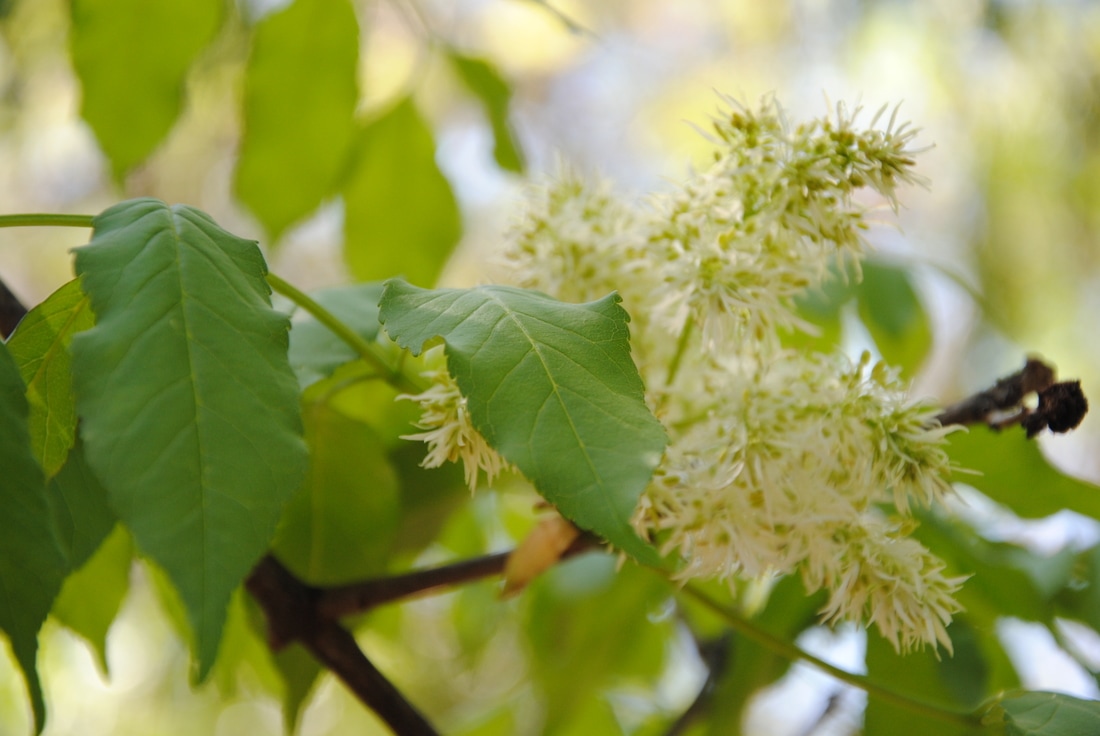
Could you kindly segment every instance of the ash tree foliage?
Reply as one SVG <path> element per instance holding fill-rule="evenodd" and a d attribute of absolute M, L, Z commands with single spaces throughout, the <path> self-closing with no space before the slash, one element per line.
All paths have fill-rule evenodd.
<path fill-rule="evenodd" d="M 233 235 L 197 208 L 140 197 L 93 215 L 1 215 L 0 225 L 90 226 L 90 242 L 74 251 L 74 278 L 28 312 L 0 348 L 0 623 L 23 675 L 36 728 L 47 725 L 37 637 L 48 616 L 85 639 L 107 671 L 106 637 L 137 565 L 146 571 L 192 655 L 194 684 L 233 693 L 240 671 L 258 672 L 294 731 L 322 673 L 329 670 L 397 733 L 738 733 L 749 700 L 802 659 L 867 692 L 864 733 L 1088 734 L 1100 728 L 1100 707 L 1065 695 L 1023 691 L 995 627 L 1004 616 L 1040 623 L 1061 639 L 1060 619 L 1100 630 L 1100 547 L 1045 558 L 1020 545 L 990 541 L 953 512 L 959 480 L 1029 519 L 1067 509 L 1100 520 L 1098 489 L 1055 471 L 1017 424 L 1062 431 L 1076 422 L 1055 418 L 1057 395 L 1081 398 L 1077 385 L 1013 375 L 952 414 L 907 389 L 931 344 L 929 321 L 906 268 L 874 259 L 868 233 L 870 217 L 888 213 L 920 178 L 917 132 L 888 107 L 873 115 L 839 106 L 817 120 L 790 121 L 777 102 L 724 102 L 713 124 L 713 161 L 668 191 L 642 198 L 567 170 L 534 186 L 497 256 L 495 283 L 467 289 L 431 288 L 462 231 L 455 198 L 435 162 L 434 130 L 411 92 L 368 118 L 358 115 L 358 16 L 349 0 L 299 0 L 260 18 L 236 18 L 220 0 L 169 4 L 72 2 L 71 63 L 84 91 L 82 112 L 120 181 L 171 135 L 193 67 L 228 28 L 249 34 L 234 194 L 268 233 L 268 246 L 334 196 L 344 201 L 344 255 L 355 284 L 308 294 L 269 270 L 259 243 Z M 499 167 L 522 175 L 525 160 L 509 124 L 510 85 L 487 59 L 436 42 L 427 51 L 450 65 L 453 86 L 481 106 Z M 800 633 L 820 625 L 867 627 L 866 675 L 837 670 L 794 645 Z M 697 656 L 709 673 L 695 701 L 679 702 L 661 688 L 676 657 Z M 349 632 L 354 628 L 386 641 L 424 675 L 380 673 Z M 857 314 L 881 357 L 847 357 L 840 349 L 843 313 Z M 445 629 L 459 655 L 418 664 L 417 625 Z M 400 598 L 444 587 L 453 593 L 429 622 L 400 604 Z M 458 683 L 460 672 L 498 681 L 476 694 Z M 512 599 L 502 601 L 492 577 L 504 573 Z M 493 556 L 504 536 L 517 551 Z"/>

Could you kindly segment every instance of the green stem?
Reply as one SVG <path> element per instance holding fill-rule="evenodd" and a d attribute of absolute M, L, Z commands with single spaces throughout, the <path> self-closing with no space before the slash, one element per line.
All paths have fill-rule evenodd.
<path fill-rule="evenodd" d="M 90 215 L 37 213 L 35 214 L 20 214 L 0 215 L 0 227 L 42 227 L 46 226 L 77 227 L 89 228 L 93 226 L 94 216 Z"/>
<path fill-rule="evenodd" d="M 267 279 L 273 290 L 288 298 L 310 314 L 356 352 L 360 357 L 377 370 L 390 385 L 399 390 L 408 393 L 420 393 L 424 388 L 412 379 L 389 365 L 379 346 L 364 339 L 334 315 L 309 296 L 280 277 L 268 272 Z"/>
<path fill-rule="evenodd" d="M 689 315 L 686 320 L 677 344 L 677 348 L 668 369 L 665 385 L 670 386 L 672 385 L 678 372 L 694 329 L 694 319 Z"/>
<path fill-rule="evenodd" d="M 973 729 L 981 726 L 980 719 L 969 713 L 952 710 L 907 696 L 882 686 L 864 675 L 857 675 L 836 667 L 808 653 L 796 646 L 764 630 L 688 583 L 681 589 L 682 593 L 698 602 L 719 616 L 735 631 L 772 652 L 789 660 L 803 660 L 841 681 L 863 690 L 873 697 L 902 709 L 949 724 Z"/>

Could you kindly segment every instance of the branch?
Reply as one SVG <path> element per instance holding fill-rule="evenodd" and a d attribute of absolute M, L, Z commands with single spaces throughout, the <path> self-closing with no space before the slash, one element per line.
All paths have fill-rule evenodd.
<path fill-rule="evenodd" d="M 22 303 L 10 290 L 4 282 L 0 279 L 0 339 L 7 339 L 12 333 L 20 321 L 26 314 L 28 310 Z"/>
<path fill-rule="evenodd" d="M 946 408 L 935 417 L 942 426 L 984 424 L 996 430 L 1019 424 L 1024 428 L 1029 439 L 1048 427 L 1054 433 L 1065 433 L 1078 426 L 1088 411 L 1088 403 L 1078 380 L 1056 383 L 1054 369 L 1037 358 L 1030 357 L 1020 371 L 996 381 L 993 387 L 975 394 Z M 1025 398 L 1034 392 L 1039 399 L 1036 408 L 1032 409 L 1023 404 Z"/>
<path fill-rule="evenodd" d="M 369 580 L 319 591 L 317 610 L 321 615 L 336 618 L 366 611 L 379 605 L 426 593 L 439 588 L 458 585 L 502 574 L 511 552 L 504 552 L 466 560 L 452 564 L 390 577 Z M 562 560 L 596 548 L 600 541 L 592 535 L 581 534 L 562 555 Z"/>
<path fill-rule="evenodd" d="M 256 567 L 246 581 L 247 589 L 266 611 L 269 629 L 269 644 L 274 651 L 298 640 L 326 667 L 339 677 L 357 697 L 383 719 L 396 734 L 415 736 L 433 736 L 438 733 L 425 718 L 374 666 L 362 651 L 352 635 L 333 619 L 320 615 L 316 606 L 319 590 L 301 582 L 273 557 L 268 554 Z"/>
<path fill-rule="evenodd" d="M 327 589 L 308 585 L 297 578 L 273 556 L 268 555 L 259 562 L 246 581 L 246 588 L 264 610 L 268 623 L 269 646 L 276 651 L 295 641 L 300 642 L 318 661 L 341 679 L 362 703 L 379 715 L 398 735 L 429 736 L 437 733 L 422 714 L 379 672 L 365 655 L 349 631 L 339 624 L 339 617 L 366 611 L 377 606 L 431 591 L 502 574 L 511 552 L 489 555 L 439 567 Z M 595 548 L 600 540 L 590 535 L 582 535 L 562 555 L 563 559 Z"/>
<path fill-rule="evenodd" d="M 680 595 L 693 599 L 723 619 L 733 630 L 776 654 L 792 661 L 804 661 L 838 680 L 863 690 L 881 701 L 954 727 L 963 727 L 969 731 L 980 726 L 980 717 L 974 714 L 945 708 L 893 690 L 880 684 L 867 675 L 858 675 L 832 665 L 791 643 L 772 634 L 754 622 L 742 617 L 732 609 L 720 603 L 690 583 L 680 587 Z"/>

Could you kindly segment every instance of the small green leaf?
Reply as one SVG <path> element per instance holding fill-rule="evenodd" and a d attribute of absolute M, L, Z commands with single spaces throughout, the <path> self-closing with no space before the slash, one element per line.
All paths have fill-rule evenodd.
<path fill-rule="evenodd" d="M 43 474 L 32 453 L 27 422 L 28 409 L 24 385 L 16 365 L 5 345 L 0 342 L 0 465 L 3 474 L 0 484 L 0 550 L 0 629 L 7 633 L 13 652 L 26 680 L 38 731 L 45 726 L 45 707 L 36 668 L 37 634 L 51 607 L 65 576 L 65 560 L 57 538 L 46 493 Z"/>
<path fill-rule="evenodd" d="M 283 719 L 286 732 L 291 734 L 303 732 L 297 728 L 302 709 L 325 670 L 309 652 L 298 643 L 294 642 L 274 654 L 275 665 L 284 682 L 284 690 L 282 702 Z"/>
<path fill-rule="evenodd" d="M 121 176 L 147 157 L 171 129 L 180 111 L 188 69 L 196 57 L 211 41 L 221 25 L 225 4 L 222 0 L 197 0 L 181 3 L 170 0 L 72 0 L 70 40 L 73 64 L 82 84 L 82 115 L 95 133 L 117 176 Z"/>
<path fill-rule="evenodd" d="M 124 202 L 97 216 L 92 244 L 76 250 L 76 267 L 97 318 L 96 326 L 74 338 L 72 348 L 77 403 L 88 462 L 107 489 L 112 505 L 143 551 L 163 567 L 180 592 L 194 631 L 199 678 L 206 675 L 216 655 L 230 595 L 269 545 L 282 509 L 303 478 L 307 464 L 296 383 L 286 358 L 288 318 L 271 309 L 265 263 L 255 243 L 232 236 L 196 209 L 144 199 Z"/>
<path fill-rule="evenodd" d="M 504 458 L 518 467 L 542 495 L 578 526 L 591 531 L 646 563 L 657 562 L 655 550 L 637 536 L 628 521 L 667 444 L 664 430 L 645 405 L 642 382 L 630 357 L 628 317 L 615 294 L 587 304 L 567 304 L 537 292 L 500 286 L 460 289 L 421 290 L 397 279 L 386 282 L 381 304 L 381 319 L 387 332 L 400 345 L 418 355 L 427 341 L 439 336 L 445 340 L 449 369 L 466 399 L 474 426 Z"/>
<path fill-rule="evenodd" d="M 359 357 L 355 351 L 325 326 L 311 316 L 293 321 L 290 336 L 289 359 L 303 389 L 330 375 L 339 367 Z M 382 291 L 382 283 L 375 282 L 323 290 L 310 294 L 312 298 L 367 341 L 373 341 L 377 336 L 379 328 L 378 317 L 378 304 Z"/>
<path fill-rule="evenodd" d="M 953 462 L 962 469 L 979 471 L 979 474 L 957 473 L 954 480 L 974 487 L 996 501 L 1009 507 L 1018 515 L 1025 518 L 1046 517 L 1065 508 L 1100 521 L 1100 488 L 1093 484 L 1065 475 L 1051 466 L 1034 440 L 1027 439 L 1023 431 L 1015 428 L 998 433 L 983 427 L 973 427 L 967 432 L 952 433 L 947 450 Z"/>
<path fill-rule="evenodd" d="M 345 161 L 355 128 L 354 115 L 358 99 L 357 77 L 358 69 L 359 27 L 350 0 L 295 0 L 290 6 L 263 19 L 256 27 L 244 82 L 244 130 L 235 182 L 237 196 L 259 219 L 272 239 L 276 239 L 290 226 L 316 208 L 332 192 Z"/>
<path fill-rule="evenodd" d="M 278 696 L 283 690 L 283 681 L 274 661 L 274 655 L 267 639 L 267 624 L 265 616 L 258 604 L 243 588 L 238 588 L 233 595 L 229 606 L 224 635 L 217 661 L 212 671 L 210 679 L 224 699 L 229 700 L 247 696 L 255 696 L 257 689 L 270 696 Z M 248 679 L 242 677 L 243 672 L 248 672 Z"/>
<path fill-rule="evenodd" d="M 345 258 L 353 274 L 360 280 L 373 281 L 399 275 L 418 283 L 431 284 L 435 282 L 461 233 L 459 210 L 449 184 L 435 163 L 435 145 L 431 132 L 409 97 L 362 129 L 353 168 L 343 190 L 345 205 Z"/>
<path fill-rule="evenodd" d="M 311 461 L 305 484 L 287 507 L 274 548 L 278 557 L 303 580 L 315 585 L 340 584 L 382 573 L 399 519 L 400 500 L 397 476 L 387 460 L 382 443 L 369 426 L 346 418 L 325 404 L 315 404 L 306 408 L 304 416 Z"/>
<path fill-rule="evenodd" d="M 841 274 L 837 269 L 833 267 L 828 278 L 818 287 L 805 291 L 794 300 L 798 316 L 817 329 L 814 334 L 796 328 L 783 334 L 783 345 L 800 350 L 810 350 L 828 353 L 834 351 L 840 345 L 843 333 L 842 314 L 843 307 L 852 299 L 856 288 L 853 276 Z"/>
<path fill-rule="evenodd" d="M 94 319 L 88 300 L 80 288 L 79 280 L 74 279 L 57 290 L 25 316 L 7 343 L 27 387 L 27 396 L 30 407 L 29 425 L 33 449 L 48 479 L 56 474 L 66 460 L 74 441 L 76 417 L 72 388 L 71 361 L 69 346 L 73 335 L 91 327 Z"/>
<path fill-rule="evenodd" d="M 52 614 L 60 623 L 86 640 L 93 647 L 102 673 L 107 674 L 106 640 L 109 629 L 116 617 L 128 590 L 133 552 L 132 539 L 121 524 L 117 526 L 85 564 L 67 577 L 53 606 Z"/>
<path fill-rule="evenodd" d="M 1006 736 L 1092 736 L 1100 731 L 1100 702 L 1080 699 L 1065 694 L 1046 692 L 1024 692 L 1007 696 L 994 705 L 983 719 L 984 724 L 1001 728 Z"/>
<path fill-rule="evenodd" d="M 484 60 L 466 56 L 452 52 L 449 57 L 461 79 L 480 101 L 491 126 L 494 138 L 494 157 L 498 165 L 503 169 L 517 173 L 524 173 L 524 160 L 516 137 L 509 120 L 508 111 L 512 93 L 511 88 L 494 67 Z"/>
<path fill-rule="evenodd" d="M 903 375 L 912 376 L 919 368 L 931 348 L 932 336 L 930 323 L 907 271 L 894 266 L 868 261 L 862 265 L 863 279 L 856 289 L 860 319 L 867 328 L 884 360 L 901 368 Z"/>
<path fill-rule="evenodd" d="M 52 508 L 60 542 L 70 571 L 81 567 L 96 551 L 115 525 L 116 518 L 108 503 L 107 493 L 87 464 L 82 443 L 77 441 L 59 473 L 47 485 L 47 495 Z"/>

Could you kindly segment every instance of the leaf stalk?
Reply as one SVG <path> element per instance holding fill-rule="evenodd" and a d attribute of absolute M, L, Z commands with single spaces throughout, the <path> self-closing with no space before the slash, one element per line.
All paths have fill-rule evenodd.
<path fill-rule="evenodd" d="M 390 385 L 403 392 L 415 394 L 420 392 L 425 388 L 400 371 L 393 368 L 382 354 L 379 346 L 364 339 L 332 313 L 302 291 L 277 275 L 269 272 L 266 278 L 273 290 L 289 299 L 316 319 L 350 347 L 364 360 L 379 372 Z"/>
<path fill-rule="evenodd" d="M 89 228 L 93 227 L 94 215 L 37 213 L 20 214 L 0 215 L 0 227 L 80 227 Z"/>
<path fill-rule="evenodd" d="M 901 694 L 883 686 L 864 675 L 858 675 L 836 667 L 790 643 L 773 635 L 728 607 L 723 605 L 693 585 L 688 584 L 679 589 L 681 594 L 691 598 L 723 619 L 733 630 L 778 655 L 792 661 L 802 660 L 839 680 L 862 690 L 881 701 L 916 714 L 948 724 L 973 729 L 980 728 L 981 721 L 978 715 L 949 709 Z"/>

